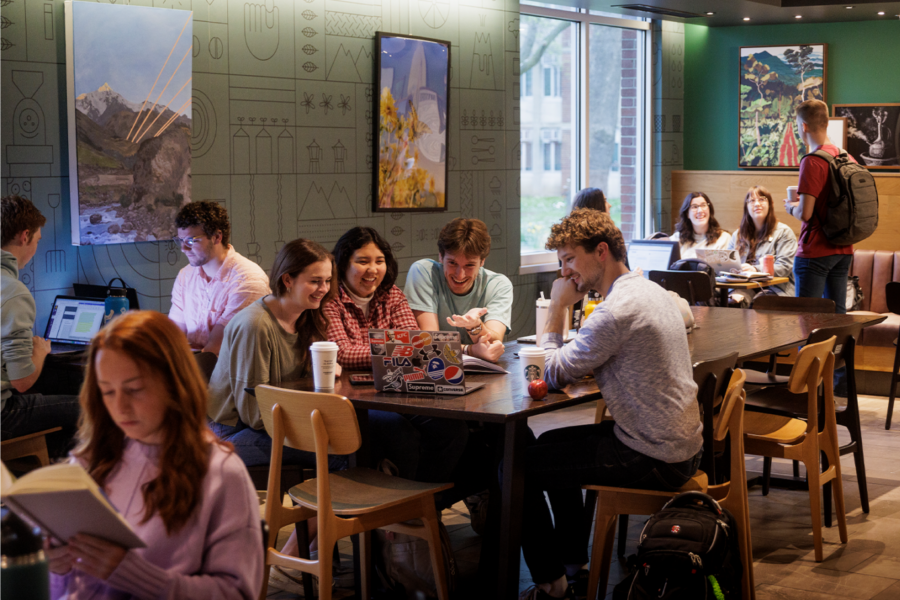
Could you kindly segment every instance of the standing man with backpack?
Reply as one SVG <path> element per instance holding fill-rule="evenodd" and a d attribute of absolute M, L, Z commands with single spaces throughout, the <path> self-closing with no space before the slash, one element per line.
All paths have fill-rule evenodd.
<path fill-rule="evenodd" d="M 802 221 L 797 253 L 794 263 L 794 276 L 797 297 L 827 298 L 835 301 L 836 313 L 845 314 L 847 283 L 853 252 L 852 243 L 868 237 L 877 225 L 877 198 L 873 182 L 864 190 L 866 198 L 862 198 L 854 180 L 850 186 L 840 181 L 844 170 L 866 171 L 850 163 L 856 163 L 852 156 L 842 152 L 827 138 L 828 112 L 827 105 L 819 100 L 807 100 L 796 108 L 796 122 L 799 135 L 811 152 L 801 160 L 799 175 L 798 200 L 785 199 L 784 206 L 790 215 Z M 828 160 L 822 153 L 838 159 Z"/>

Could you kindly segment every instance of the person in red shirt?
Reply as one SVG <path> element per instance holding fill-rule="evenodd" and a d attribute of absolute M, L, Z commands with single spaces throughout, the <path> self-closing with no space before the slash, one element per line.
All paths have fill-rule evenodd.
<path fill-rule="evenodd" d="M 785 208 L 790 215 L 802 221 L 797 254 L 794 263 L 794 275 L 797 297 L 829 298 L 835 302 L 837 314 L 846 314 L 846 291 L 853 251 L 853 245 L 840 246 L 829 243 L 821 229 L 827 215 L 829 202 L 833 193 L 829 175 L 829 163 L 820 157 L 812 156 L 801 161 L 799 174 L 798 201 L 784 200 Z M 807 100 L 796 108 L 796 125 L 802 140 L 812 152 L 822 149 L 835 157 L 841 152 L 827 137 L 828 112 L 827 105 L 819 100 Z"/>

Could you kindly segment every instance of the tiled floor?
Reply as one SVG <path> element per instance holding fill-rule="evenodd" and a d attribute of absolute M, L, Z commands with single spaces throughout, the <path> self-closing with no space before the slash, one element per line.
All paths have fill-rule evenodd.
<path fill-rule="evenodd" d="M 840 545 L 837 528 L 824 529 L 825 561 L 815 564 L 807 492 L 773 489 L 765 498 L 758 486 L 750 490 L 750 507 L 757 600 L 830 600 L 845 599 L 900 600 L 900 422 L 892 432 L 883 430 L 887 398 L 867 396 L 860 398 L 871 513 L 862 514 L 852 454 L 842 458 L 848 516 L 849 543 Z M 467 598 L 466 588 L 473 584 L 480 548 L 480 539 L 469 526 L 469 514 L 461 503 L 444 512 L 443 520 L 448 529 L 460 573 L 460 588 L 455 597 Z M 593 422 L 594 406 L 590 404 L 548 414 L 531 420 L 530 424 L 537 435 L 548 429 Z M 645 519 L 639 517 L 631 519 L 627 554 L 636 552 L 636 538 Z M 773 472 L 788 475 L 792 469 L 788 461 L 775 461 Z M 761 471 L 763 460 L 747 457 L 748 471 Z M 520 588 L 530 585 L 527 566 L 522 562 Z M 272 591 L 270 598 L 282 600 L 297 598 L 292 593 Z M 340 550 L 349 565 L 351 551 L 349 542 L 343 540 Z M 614 562 L 610 580 L 617 582 L 621 577 L 620 566 Z M 846 430 L 839 427 L 842 444 L 847 441 Z"/>

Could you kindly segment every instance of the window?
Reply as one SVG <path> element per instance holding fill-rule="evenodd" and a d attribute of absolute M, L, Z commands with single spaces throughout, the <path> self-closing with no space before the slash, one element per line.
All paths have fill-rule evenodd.
<path fill-rule="evenodd" d="M 591 14 L 584 10 L 560 10 L 522 3 L 519 34 L 522 96 L 521 125 L 522 154 L 521 169 L 521 274 L 557 269 L 555 254 L 543 250 L 550 227 L 568 213 L 575 194 L 586 186 L 603 189 L 611 206 L 611 215 L 627 241 L 643 234 L 645 166 L 645 122 L 647 115 L 646 65 L 649 23 Z"/>

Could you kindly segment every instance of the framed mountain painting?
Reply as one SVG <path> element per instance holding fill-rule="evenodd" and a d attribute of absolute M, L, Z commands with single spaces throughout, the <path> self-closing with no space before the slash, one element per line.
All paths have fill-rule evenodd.
<path fill-rule="evenodd" d="M 796 130 L 794 109 L 803 101 L 814 99 L 825 101 L 827 53 L 827 44 L 804 44 L 797 45 L 740 47 L 739 109 L 739 168 L 798 168 L 800 159 L 807 151 Z"/>
<path fill-rule="evenodd" d="M 174 218 L 180 208 L 191 201 L 192 73 L 192 12 L 130 5 L 87 2 L 65 2 L 67 93 L 72 244 L 89 245 L 168 240 L 176 234 Z"/>

